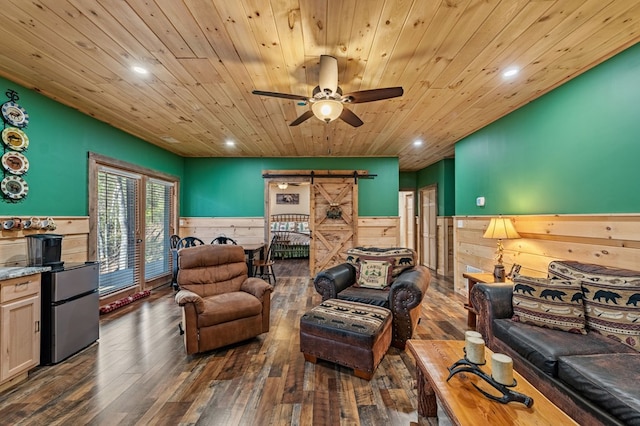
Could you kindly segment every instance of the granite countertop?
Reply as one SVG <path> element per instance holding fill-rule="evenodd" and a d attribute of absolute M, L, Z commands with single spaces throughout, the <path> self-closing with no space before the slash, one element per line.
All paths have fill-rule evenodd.
<path fill-rule="evenodd" d="M 47 266 L 37 267 L 33 267 L 20 266 L 16 267 L 0 267 L 0 280 L 5 280 L 40 273 L 50 271 L 51 267 Z"/>

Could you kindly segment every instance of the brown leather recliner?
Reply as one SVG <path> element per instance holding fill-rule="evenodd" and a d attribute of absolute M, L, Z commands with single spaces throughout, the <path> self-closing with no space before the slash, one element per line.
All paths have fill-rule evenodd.
<path fill-rule="evenodd" d="M 273 287 L 260 278 L 249 277 L 243 247 L 234 245 L 203 245 L 195 247 L 184 248 L 178 251 L 179 272 L 176 279 L 181 290 L 175 295 L 175 300 L 183 309 L 183 322 L 185 347 L 188 355 L 211 350 L 258 336 L 269 331 L 270 311 L 270 297 Z"/>

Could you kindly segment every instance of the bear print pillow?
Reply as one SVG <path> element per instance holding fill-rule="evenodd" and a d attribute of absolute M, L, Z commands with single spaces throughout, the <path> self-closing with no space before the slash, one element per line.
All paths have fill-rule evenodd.
<path fill-rule="evenodd" d="M 582 287 L 580 280 L 564 280 L 528 277 L 521 275 L 515 275 L 513 279 L 514 287 L 512 300 L 513 312 L 512 320 L 532 325 L 581 334 L 586 334 Z"/>

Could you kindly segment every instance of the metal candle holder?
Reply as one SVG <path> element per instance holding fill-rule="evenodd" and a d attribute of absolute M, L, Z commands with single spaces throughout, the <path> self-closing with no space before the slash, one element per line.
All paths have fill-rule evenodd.
<path fill-rule="evenodd" d="M 492 377 L 483 371 L 480 367 L 486 363 L 477 364 L 470 361 L 465 357 L 457 361 L 450 367 L 448 368 L 449 374 L 447 381 L 455 375 L 462 372 L 466 372 L 474 374 L 481 378 L 497 390 L 502 393 L 501 397 L 495 396 L 483 390 L 474 383 L 471 384 L 486 397 L 504 404 L 511 402 L 519 402 L 530 408 L 534 402 L 533 398 L 508 388 L 514 387 L 518 382 L 514 379 L 512 385 L 506 385 L 499 383 Z"/>

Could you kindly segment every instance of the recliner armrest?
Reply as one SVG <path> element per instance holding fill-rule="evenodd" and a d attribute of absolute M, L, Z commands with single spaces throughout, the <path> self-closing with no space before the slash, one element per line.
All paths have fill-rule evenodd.
<path fill-rule="evenodd" d="M 331 268 L 320 272 L 317 274 L 314 280 L 314 286 L 317 292 L 322 295 L 322 299 L 325 300 L 333 298 L 336 298 L 338 293 L 354 284 L 355 282 L 356 271 L 354 266 L 348 263 L 342 263 Z"/>
<path fill-rule="evenodd" d="M 470 295 L 470 301 L 477 314 L 477 321 L 476 330 L 482 334 L 490 348 L 493 348 L 493 336 L 492 327 L 494 319 L 511 318 L 513 314 L 512 302 L 513 284 L 509 283 L 499 283 L 487 284 L 479 283 L 473 286 Z"/>
<path fill-rule="evenodd" d="M 184 306 L 189 303 L 194 303 L 195 307 L 197 313 L 200 314 L 204 312 L 204 302 L 201 296 L 197 295 L 197 294 L 185 289 L 182 289 L 176 293 L 175 298 L 176 303 L 180 306 Z"/>
<path fill-rule="evenodd" d="M 251 294 L 262 301 L 265 293 L 273 291 L 273 287 L 261 278 L 254 277 L 250 277 L 242 283 L 240 290 Z"/>
<path fill-rule="evenodd" d="M 427 268 L 422 266 L 418 266 L 402 272 L 392 283 L 390 289 L 390 301 L 392 301 L 395 310 L 396 307 L 407 311 L 419 305 L 421 302 L 428 288 L 430 281 L 430 274 Z"/>

